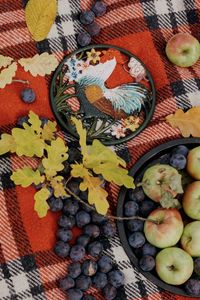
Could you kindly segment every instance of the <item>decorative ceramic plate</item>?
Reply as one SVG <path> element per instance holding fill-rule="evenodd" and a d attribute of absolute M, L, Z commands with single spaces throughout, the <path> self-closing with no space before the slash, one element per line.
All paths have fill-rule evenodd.
<path fill-rule="evenodd" d="M 54 74 L 51 86 L 51 104 L 53 112 L 60 126 L 75 137 L 77 137 L 74 125 L 71 120 L 72 115 L 82 120 L 84 126 L 87 130 L 87 137 L 89 143 L 94 139 L 98 139 L 106 145 L 115 145 L 126 141 L 132 138 L 138 134 L 146 127 L 152 116 L 155 106 L 155 89 L 154 82 L 149 72 L 144 64 L 136 57 L 131 53 L 121 48 L 110 45 L 91 45 L 76 51 L 67 56 L 61 63 Z"/>
<path fill-rule="evenodd" d="M 176 146 L 180 145 L 184 145 L 190 149 L 191 149 L 200 145 L 200 138 L 185 138 L 183 139 L 177 139 L 161 145 L 153 149 L 139 159 L 135 165 L 131 168 L 129 174 L 134 177 L 135 183 L 141 182 L 144 173 L 147 168 L 155 164 L 160 163 L 167 163 L 169 160 L 169 154 Z M 184 289 L 183 285 L 177 286 L 170 285 L 161 280 L 156 273 L 155 268 L 149 272 L 143 272 L 139 266 L 139 260 L 141 257 L 141 249 L 135 249 L 130 246 L 128 240 L 130 233 L 127 226 L 127 221 L 119 221 L 117 222 L 120 238 L 123 246 L 130 260 L 138 269 L 145 277 L 161 288 L 170 292 L 188 297 L 193 297 L 200 298 L 200 295 L 198 296 L 187 295 Z M 128 194 L 129 190 L 123 187 L 120 191 L 118 199 L 117 216 L 120 217 L 124 217 L 124 206 L 128 199 Z M 195 276 L 193 273 L 192 278 Z M 184 213 L 182 217 L 184 218 Z"/>

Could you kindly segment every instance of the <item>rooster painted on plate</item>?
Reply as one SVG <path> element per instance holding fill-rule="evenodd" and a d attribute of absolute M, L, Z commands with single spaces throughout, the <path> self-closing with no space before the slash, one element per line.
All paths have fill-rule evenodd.
<path fill-rule="evenodd" d="M 105 84 L 106 80 L 110 77 L 114 70 L 116 66 L 116 59 L 114 58 L 104 63 L 100 63 L 97 65 L 91 65 L 82 71 L 82 73 L 79 73 L 76 79 L 77 87 L 77 91 L 78 97 L 80 101 L 84 111 L 91 115 L 99 116 L 103 116 L 108 115 L 115 119 L 119 119 L 124 118 L 128 115 L 136 114 L 141 111 L 142 106 L 147 99 L 149 92 L 147 88 L 140 84 L 136 83 L 127 83 L 111 89 L 107 88 Z"/>

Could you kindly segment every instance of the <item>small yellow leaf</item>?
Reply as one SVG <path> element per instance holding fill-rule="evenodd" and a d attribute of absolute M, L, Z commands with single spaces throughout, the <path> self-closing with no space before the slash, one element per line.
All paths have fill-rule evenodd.
<path fill-rule="evenodd" d="M 52 141 L 51 144 L 46 146 L 47 156 L 48 157 L 43 158 L 42 163 L 45 169 L 45 174 L 50 177 L 52 177 L 56 175 L 58 171 L 61 171 L 64 167 L 63 163 L 68 157 L 67 150 L 68 152 L 68 147 L 66 146 L 64 141 L 59 137 L 57 139 Z"/>
<path fill-rule="evenodd" d="M 8 56 L 6 56 L 0 55 L 0 69 L 3 68 L 4 68 L 8 66 L 12 63 L 13 60 L 14 59 Z"/>
<path fill-rule="evenodd" d="M 183 137 L 188 137 L 191 135 L 194 137 L 200 137 L 200 107 L 192 107 L 192 108 L 187 111 L 188 112 L 184 112 L 180 109 L 176 110 L 175 114 L 168 115 L 166 118 L 166 121 L 174 128 L 179 128 Z"/>
<path fill-rule="evenodd" d="M 29 113 L 29 117 L 28 121 L 31 125 L 31 127 L 36 134 L 40 134 L 42 130 L 41 125 L 42 123 L 40 119 L 37 114 L 33 113 L 35 112 L 30 111 Z"/>
<path fill-rule="evenodd" d="M 55 20 L 57 11 L 57 1 L 55 0 L 29 0 L 26 6 L 25 11 L 25 17 L 27 25 L 28 28 L 31 33 L 34 40 L 36 41 L 40 41 L 44 40 L 47 36 Z"/>
<path fill-rule="evenodd" d="M 1 135 L 0 146 L 0 155 L 2 155 L 10 151 L 12 153 L 14 153 L 16 150 L 16 144 L 14 138 L 13 139 L 12 135 L 7 134 L 3 134 Z"/>
<path fill-rule="evenodd" d="M 86 129 L 83 129 L 82 123 L 81 120 L 76 119 L 78 118 L 72 117 L 71 119 L 72 121 L 75 125 L 77 132 L 79 136 L 79 143 L 81 147 L 81 151 L 84 157 L 85 156 L 87 155 L 86 135 Z"/>
<path fill-rule="evenodd" d="M 35 78 L 37 75 L 44 76 L 47 74 L 51 74 L 51 72 L 55 70 L 58 64 L 58 62 L 55 56 L 46 52 L 45 52 L 40 55 L 38 54 L 31 58 L 23 58 L 18 61 L 21 66 L 24 67 L 25 71 L 29 71 Z"/>
<path fill-rule="evenodd" d="M 7 84 L 11 84 L 12 82 L 12 80 L 16 73 L 17 68 L 17 64 L 18 63 L 14 62 L 12 64 L 7 67 L 7 68 L 2 70 L 0 73 L 0 88 L 4 88 Z"/>
<path fill-rule="evenodd" d="M 57 176 L 53 178 L 52 179 L 50 182 L 51 187 L 54 189 L 54 195 L 56 198 L 63 197 L 67 196 L 63 182 L 61 182 L 65 179 L 61 176 Z"/>
<path fill-rule="evenodd" d="M 48 121 L 47 124 L 45 124 L 42 130 L 42 138 L 47 141 L 51 141 L 51 140 L 55 139 L 56 126 L 56 122 Z"/>
<path fill-rule="evenodd" d="M 14 182 L 17 185 L 21 185 L 22 187 L 26 187 L 31 185 L 33 183 L 37 185 L 37 184 L 41 183 L 44 179 L 45 178 L 41 177 L 40 172 L 37 170 L 35 171 L 29 167 L 25 167 L 21 169 L 18 169 L 12 173 L 11 178 Z"/>
<path fill-rule="evenodd" d="M 48 199 L 50 195 L 50 191 L 46 188 L 42 188 L 42 189 L 35 193 L 34 197 L 35 201 L 34 209 L 37 213 L 40 218 L 42 218 L 46 216 L 49 208 L 48 204 L 46 200 Z"/>

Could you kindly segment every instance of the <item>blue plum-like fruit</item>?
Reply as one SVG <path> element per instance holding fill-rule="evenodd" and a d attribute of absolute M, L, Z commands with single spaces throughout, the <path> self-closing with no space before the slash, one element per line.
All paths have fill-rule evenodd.
<path fill-rule="evenodd" d="M 73 278 L 77 278 L 81 273 L 81 264 L 78 262 L 75 262 L 71 263 L 68 267 L 68 274 Z"/>
<path fill-rule="evenodd" d="M 170 165 L 175 168 L 179 170 L 181 170 L 185 168 L 187 163 L 187 160 L 185 156 L 181 154 L 173 154 L 170 158 Z"/>
<path fill-rule="evenodd" d="M 154 257 L 149 255 L 147 255 L 143 256 L 139 261 L 139 264 L 140 268 L 144 271 L 150 271 L 154 269 L 155 265 L 155 261 Z"/>
<path fill-rule="evenodd" d="M 84 258 L 85 254 L 85 248 L 83 246 L 79 245 L 76 245 L 72 246 L 70 253 L 70 257 L 72 260 L 73 261 L 78 262 L 76 261 L 80 261 Z"/>
<path fill-rule="evenodd" d="M 119 270 L 114 270 L 108 273 L 108 280 L 110 284 L 116 288 L 118 288 L 124 284 L 125 277 L 123 273 Z"/>
<path fill-rule="evenodd" d="M 135 248 L 139 248 L 143 246 L 145 242 L 145 238 L 143 233 L 139 232 L 135 232 L 130 235 L 128 240 L 131 247 Z"/>

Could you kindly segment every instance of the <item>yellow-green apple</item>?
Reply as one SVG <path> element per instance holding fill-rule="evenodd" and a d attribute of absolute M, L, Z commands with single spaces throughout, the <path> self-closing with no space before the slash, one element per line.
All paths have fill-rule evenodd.
<path fill-rule="evenodd" d="M 181 193 L 183 192 L 181 184 L 181 176 L 176 169 L 168 165 L 162 164 L 157 164 L 148 168 L 145 172 L 143 176 L 142 183 L 142 185 L 144 192 L 148 197 L 156 202 L 160 202 L 161 198 L 162 198 L 164 193 L 167 192 L 167 193 L 171 193 L 174 198 L 178 194 L 176 193 Z"/>
<path fill-rule="evenodd" d="M 188 216 L 193 219 L 198 220 L 200 220 L 200 181 L 195 181 L 191 183 L 187 186 L 187 187 L 184 194 L 182 204 L 184 211 L 186 214 Z"/>
<path fill-rule="evenodd" d="M 161 208 L 159 208 L 150 213 L 150 214 L 145 222 L 144 227 L 144 231 L 146 238 L 150 244 L 151 244 L 159 248 L 164 248 L 174 246 L 180 239 L 183 232 L 183 223 L 182 218 L 178 210 L 173 208 L 169 209 Z M 148 220 L 148 219 L 153 220 L 158 222 L 157 224 Z"/>
<path fill-rule="evenodd" d="M 191 176 L 195 179 L 200 180 L 200 146 L 198 146 L 189 151 L 189 153 L 187 157 L 187 171 L 189 174 Z"/>
<path fill-rule="evenodd" d="M 184 227 L 183 233 L 181 239 L 181 244 L 183 249 L 187 252 L 193 257 L 200 257 L 200 221 L 195 221 L 188 224 Z"/>
<path fill-rule="evenodd" d="M 165 282 L 172 285 L 180 285 L 187 281 L 191 276 L 193 272 L 194 266 L 193 260 L 191 256 L 186 252 L 180 248 L 176 247 L 171 247 L 164 249 L 159 252 L 156 257 L 156 270 L 159 277 Z"/>
<path fill-rule="evenodd" d="M 181 67 L 189 67 L 195 64 L 199 58 L 200 54 L 200 45 L 198 40 L 193 36 L 187 33 L 178 33 L 171 37 L 166 46 L 166 54 L 169 60 L 174 64 Z"/>

